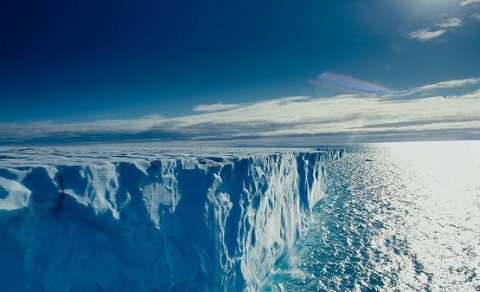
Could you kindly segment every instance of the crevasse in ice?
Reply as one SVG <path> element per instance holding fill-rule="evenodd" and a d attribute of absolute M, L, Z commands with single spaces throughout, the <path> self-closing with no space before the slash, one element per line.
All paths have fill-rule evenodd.
<path fill-rule="evenodd" d="M 238 154 L 231 153 L 214 156 L 188 155 L 152 155 L 153 159 L 135 157 L 135 153 L 122 157 L 102 159 L 99 153 L 69 159 L 67 150 L 42 156 L 43 161 L 27 161 L 35 152 L 10 157 L 22 157 L 21 163 L 4 155 L 0 166 L 0 287 L 11 290 L 62 291 L 73 290 L 198 291 L 253 291 L 260 287 L 277 260 L 286 253 L 305 230 L 312 208 L 324 194 L 325 182 L 325 164 L 339 158 L 343 153 L 340 149 L 317 150 L 253 151 Z"/>

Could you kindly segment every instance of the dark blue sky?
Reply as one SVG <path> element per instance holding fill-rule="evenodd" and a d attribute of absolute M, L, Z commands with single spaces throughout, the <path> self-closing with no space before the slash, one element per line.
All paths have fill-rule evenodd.
<path fill-rule="evenodd" d="M 480 76 L 480 47 L 479 22 L 468 15 L 475 13 L 476 5 L 459 6 L 457 1 L 373 1 L 147 1 L 43 1 L 5 0 L 0 3 L 0 122 L 22 122 L 42 120 L 65 121 L 81 121 L 105 117 L 131 118 L 152 113 L 170 117 L 189 113 L 192 107 L 198 104 L 244 102 L 295 95 L 315 95 L 317 90 L 306 82 L 325 70 L 357 77 L 398 89 L 446 80 Z M 415 30 L 433 25 L 443 18 L 463 16 L 461 29 L 449 31 L 437 39 L 426 41 L 412 40 L 410 34 Z"/>

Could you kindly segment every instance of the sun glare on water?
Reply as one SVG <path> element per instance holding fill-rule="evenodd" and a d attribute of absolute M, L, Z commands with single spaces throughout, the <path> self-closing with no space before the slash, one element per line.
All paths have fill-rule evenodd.
<path fill-rule="evenodd" d="M 476 267 L 480 266 L 479 256 L 480 250 L 478 230 L 480 230 L 480 182 L 478 178 L 480 173 L 480 158 L 479 154 L 480 142 L 428 142 L 426 143 L 400 143 L 392 147 L 390 152 L 396 161 L 403 166 L 402 181 L 405 185 L 406 199 L 410 199 L 405 220 L 405 229 L 410 245 L 411 251 L 417 255 L 425 270 L 425 274 L 436 287 L 453 288 L 453 283 L 457 283 L 461 287 L 470 286 L 465 283 L 479 281 L 476 275 Z"/>
<path fill-rule="evenodd" d="M 270 282 L 265 286 L 265 291 L 292 291 L 298 289 L 327 291 L 480 291 L 480 277 L 477 270 L 480 265 L 480 179 L 480 142 L 461 142 L 425 142 L 366 145 L 354 149 L 342 160 L 328 167 L 329 180 L 327 194 L 316 209 L 310 230 L 290 256 L 278 265 Z"/>

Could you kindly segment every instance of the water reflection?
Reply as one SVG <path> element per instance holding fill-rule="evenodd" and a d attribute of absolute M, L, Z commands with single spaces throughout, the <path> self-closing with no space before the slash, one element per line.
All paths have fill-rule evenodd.
<path fill-rule="evenodd" d="M 480 290 L 480 224 L 480 142 L 429 142 L 425 143 L 402 143 L 367 145 L 352 147 L 351 153 L 342 160 L 329 166 L 329 190 L 327 195 L 317 207 L 310 230 L 291 254 L 279 264 L 264 290 L 269 291 L 363 291 L 367 290 L 434 291 L 442 290 L 475 291 Z"/>

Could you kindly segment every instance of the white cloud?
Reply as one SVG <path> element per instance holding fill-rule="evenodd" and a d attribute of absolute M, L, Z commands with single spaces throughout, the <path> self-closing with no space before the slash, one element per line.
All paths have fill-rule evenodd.
<path fill-rule="evenodd" d="M 438 22 L 431 28 L 424 28 L 416 30 L 410 33 L 409 36 L 410 39 L 414 39 L 422 41 L 429 41 L 437 38 L 441 36 L 447 32 L 451 31 L 456 28 L 464 26 L 461 19 L 456 17 L 451 17 L 449 18 L 445 18 Z"/>
<path fill-rule="evenodd" d="M 242 105 L 236 104 L 230 104 L 216 103 L 214 104 L 204 104 L 198 105 L 193 108 L 193 111 L 200 112 L 212 112 L 219 111 L 228 110 L 240 107 Z"/>
<path fill-rule="evenodd" d="M 461 6 L 464 6 L 477 3 L 480 3 L 480 0 L 462 0 L 460 3 Z"/>
<path fill-rule="evenodd" d="M 222 110 L 172 118 L 165 118 L 155 115 L 129 120 L 107 120 L 70 124 L 61 124 L 49 122 L 22 124 L 0 124 L 0 143 L 20 141 L 49 141 L 53 140 L 64 141 L 69 139 L 73 141 L 111 140 L 116 141 L 120 139 L 232 139 L 244 137 L 279 137 L 291 135 L 338 135 L 370 137 L 377 135 L 401 136 L 412 132 L 433 131 L 440 133 L 460 131 L 468 134 L 471 128 L 480 133 L 480 89 L 468 93 L 449 96 L 432 96 L 419 99 L 372 98 L 353 94 L 346 94 L 323 98 L 302 96 L 274 99 L 240 105 Z M 414 88 L 417 92 L 462 86 L 480 84 L 480 78 L 446 81 Z"/>
<path fill-rule="evenodd" d="M 475 19 L 480 21 L 480 13 L 475 13 L 470 16 Z"/>
<path fill-rule="evenodd" d="M 443 28 L 449 28 L 460 27 L 463 25 L 461 19 L 453 17 L 444 20 L 436 24 L 438 27 Z"/>
<path fill-rule="evenodd" d="M 444 29 L 434 30 L 424 29 L 420 29 L 413 32 L 409 34 L 410 39 L 416 39 L 422 41 L 428 41 L 439 37 L 445 33 L 447 31 Z"/>

